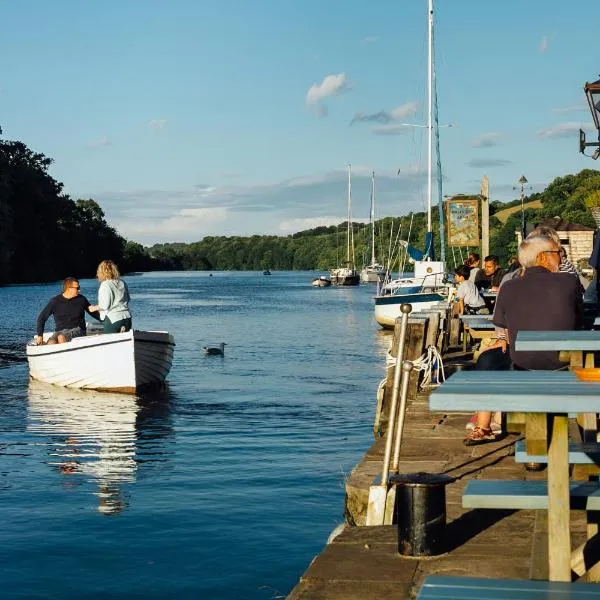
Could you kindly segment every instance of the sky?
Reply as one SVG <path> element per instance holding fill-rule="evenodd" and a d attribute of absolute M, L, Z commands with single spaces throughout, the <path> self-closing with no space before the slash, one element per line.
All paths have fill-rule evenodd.
<path fill-rule="evenodd" d="M 352 214 L 355 221 L 369 219 L 371 172 L 376 174 L 376 217 L 398 216 L 425 209 L 427 160 L 426 129 L 427 97 L 427 0 L 109 0 L 94 2 L 76 0 L 0 0 L 0 123 L 6 139 L 18 140 L 54 159 L 50 172 L 73 198 L 94 198 L 102 207 L 109 223 L 127 238 L 148 245 L 159 242 L 194 242 L 208 235 L 288 234 L 320 225 L 333 225 L 347 219 L 347 165 L 352 164 Z M 596 137 L 583 92 L 584 82 L 599 79 L 596 42 L 600 19 L 598 0 L 504 0 L 500 2 L 469 0 L 435 0 L 435 56 L 444 194 L 477 194 L 482 176 L 489 176 L 491 199 L 505 201 L 519 196 L 512 188 L 523 174 L 537 193 L 556 177 L 600 165 L 578 153 L 578 129 L 583 126 L 592 142 Z"/>

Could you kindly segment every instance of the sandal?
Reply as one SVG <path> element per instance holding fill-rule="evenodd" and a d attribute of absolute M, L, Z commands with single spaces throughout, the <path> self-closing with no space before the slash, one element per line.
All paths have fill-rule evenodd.
<path fill-rule="evenodd" d="M 465 427 L 466 429 L 471 431 L 477 427 L 477 413 L 471 417 L 471 418 L 467 423 Z M 490 424 L 490 427 L 493 433 L 498 434 L 502 433 L 502 427 L 501 423 L 497 423 L 493 418 Z"/>
<path fill-rule="evenodd" d="M 463 443 L 467 446 L 474 446 L 487 443 L 494 442 L 497 438 L 497 434 L 492 431 L 492 429 L 486 429 L 476 426 L 475 427 L 464 440 Z"/>

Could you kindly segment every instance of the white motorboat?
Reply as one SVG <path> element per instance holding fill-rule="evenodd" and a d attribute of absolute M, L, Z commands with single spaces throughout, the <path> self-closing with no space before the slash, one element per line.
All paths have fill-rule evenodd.
<path fill-rule="evenodd" d="M 332 284 L 331 280 L 326 277 L 322 275 L 316 278 L 313 278 L 312 282 L 312 286 L 315 287 L 328 287 Z"/>
<path fill-rule="evenodd" d="M 80 389 L 88 389 L 126 393 L 135 393 L 141 389 L 163 384 L 171 368 L 175 344 L 173 336 L 167 332 L 132 330 L 124 333 L 91 335 L 75 338 L 71 341 L 63 344 L 43 345 L 27 344 L 26 351 L 31 377 L 36 380 L 61 386 Z M 45 341 L 52 334 L 44 334 Z"/>

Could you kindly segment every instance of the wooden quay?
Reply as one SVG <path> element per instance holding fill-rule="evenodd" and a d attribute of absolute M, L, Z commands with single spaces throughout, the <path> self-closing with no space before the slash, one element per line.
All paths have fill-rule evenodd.
<path fill-rule="evenodd" d="M 409 557 L 399 554 L 397 525 L 365 526 L 370 485 L 378 483 L 386 438 L 394 366 L 390 366 L 379 392 L 374 429 L 375 441 L 347 478 L 344 510 L 346 525 L 313 560 L 288 597 L 293 600 L 339 600 L 395 598 L 419 599 L 520 598 L 600 598 L 600 586 L 587 582 L 597 579 L 594 566 L 596 515 L 600 514 L 600 494 L 595 483 L 587 481 L 588 471 L 582 471 L 584 480 L 568 479 L 574 468 L 595 467 L 600 453 L 595 440 L 583 443 L 575 417 L 579 413 L 592 415 L 600 403 L 600 384 L 580 383 L 573 373 L 489 372 L 457 371 L 438 387 L 422 390 L 418 386 L 418 373 L 411 373 L 408 403 L 398 473 L 443 473 L 455 478 L 446 488 L 447 527 L 443 554 L 426 557 Z M 443 353 L 445 366 L 468 364 L 473 344 L 481 341 L 469 332 L 473 323 L 484 331 L 492 331 L 489 318 L 453 319 L 443 306 L 429 315 L 411 315 L 404 357 L 413 361 L 432 343 Z M 464 446 L 466 420 L 478 409 L 513 411 L 508 434 L 496 442 L 473 447 Z M 547 471 L 528 472 L 522 462 L 546 462 Z M 391 346 L 392 357 L 398 353 L 398 323 Z"/>

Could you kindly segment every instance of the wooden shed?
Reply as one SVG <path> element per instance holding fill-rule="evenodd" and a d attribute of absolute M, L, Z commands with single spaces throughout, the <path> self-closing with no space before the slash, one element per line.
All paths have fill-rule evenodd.
<path fill-rule="evenodd" d="M 593 247 L 594 229 L 584 225 L 566 222 L 560 217 L 552 217 L 541 220 L 536 226 L 543 226 L 555 228 L 560 238 L 561 243 L 567 252 L 567 256 L 572 263 L 577 265 L 577 261 L 584 259 L 589 260 Z M 521 234 L 518 230 L 516 233 L 519 245 L 521 241 Z"/>

